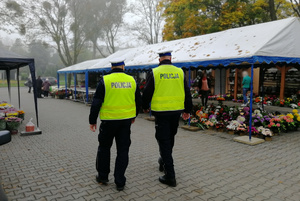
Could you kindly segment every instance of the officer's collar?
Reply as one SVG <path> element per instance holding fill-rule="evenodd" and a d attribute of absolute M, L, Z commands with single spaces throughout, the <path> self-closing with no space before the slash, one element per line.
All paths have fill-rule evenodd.
<path fill-rule="evenodd" d="M 159 65 L 161 65 L 172 64 L 171 60 L 166 59 L 164 60 L 159 63 Z"/>
<path fill-rule="evenodd" d="M 119 68 L 115 68 L 111 70 L 111 73 L 118 72 L 124 72 L 124 70 Z"/>

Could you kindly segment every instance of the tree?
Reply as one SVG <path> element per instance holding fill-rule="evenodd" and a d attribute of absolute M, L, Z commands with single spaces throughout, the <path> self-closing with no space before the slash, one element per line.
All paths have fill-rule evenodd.
<path fill-rule="evenodd" d="M 172 40 L 184 37 L 188 37 L 210 33 L 227 29 L 260 23 L 278 19 L 282 19 L 292 15 L 291 8 L 287 0 L 226 0 L 222 1 L 214 0 L 178 0 L 174 1 L 170 0 L 161 0 L 161 6 L 165 8 L 166 24 L 163 31 L 165 40 Z"/>
<path fill-rule="evenodd" d="M 148 44 L 153 44 L 158 43 L 161 37 L 163 18 L 162 15 L 164 11 L 163 7 L 159 7 L 159 4 L 160 0 L 139 0 L 141 1 L 137 1 L 133 7 L 133 11 L 135 15 L 140 18 L 133 24 L 131 29 L 137 33 L 139 39 L 144 41 Z"/>
<path fill-rule="evenodd" d="M 164 16 L 166 17 L 166 21 L 163 32 L 163 36 L 164 40 L 170 40 L 188 37 L 214 32 L 220 30 L 219 25 L 220 22 L 217 20 L 221 13 L 221 1 L 215 0 L 180 0 L 176 1 L 168 0 L 162 0 L 160 3 L 160 7 L 165 7 Z"/>
<path fill-rule="evenodd" d="M 23 9 L 23 13 L 22 18 L 24 23 L 15 20 L 15 24 L 19 26 L 22 34 L 24 34 L 30 41 L 33 39 L 42 40 L 53 46 L 57 51 L 63 64 L 67 66 L 77 63 L 77 59 L 85 42 L 83 31 L 83 9 L 85 5 L 84 1 L 78 0 L 47 0 L 49 1 L 38 0 L 34 1 L 18 0 L 17 6 L 11 7 L 6 7 L 10 10 L 16 12 L 16 7 L 19 7 Z"/>
<path fill-rule="evenodd" d="M 41 75 L 45 75 L 45 71 L 50 67 L 49 64 L 50 63 L 51 51 L 47 45 L 41 41 L 39 40 L 35 41 L 34 39 L 28 46 L 28 52 L 29 50 L 28 56 L 35 59 L 35 64 L 37 71 L 38 74 Z"/>
<path fill-rule="evenodd" d="M 300 0 L 290 0 L 291 5 L 294 11 L 299 18 L 300 16 Z"/>
<path fill-rule="evenodd" d="M 94 57 L 97 50 L 103 57 L 107 56 L 101 47 L 101 44 L 106 44 L 107 49 L 110 55 L 116 51 L 116 38 L 123 21 L 124 14 L 127 12 L 126 7 L 126 0 L 113 0 L 109 1 L 105 0 L 86 0 L 87 11 L 85 17 L 86 21 L 85 26 L 85 36 L 93 45 Z"/>

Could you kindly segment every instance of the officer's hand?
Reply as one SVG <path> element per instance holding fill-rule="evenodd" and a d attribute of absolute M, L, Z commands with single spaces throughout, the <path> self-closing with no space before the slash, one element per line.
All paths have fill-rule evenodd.
<path fill-rule="evenodd" d="M 183 119 L 186 120 L 190 118 L 190 114 L 188 113 L 183 113 L 182 116 Z"/>
<path fill-rule="evenodd" d="M 143 112 L 145 113 L 149 113 L 151 111 L 148 109 L 144 109 Z"/>
<path fill-rule="evenodd" d="M 91 124 L 90 126 L 90 130 L 93 132 L 95 132 L 97 128 L 97 124 Z"/>
<path fill-rule="evenodd" d="M 135 119 L 132 119 L 131 122 L 133 125 L 135 123 Z"/>

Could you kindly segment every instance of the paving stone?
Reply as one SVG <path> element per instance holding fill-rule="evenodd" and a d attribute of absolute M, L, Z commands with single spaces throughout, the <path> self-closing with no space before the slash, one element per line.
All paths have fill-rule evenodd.
<path fill-rule="evenodd" d="M 126 173 L 127 183 L 124 192 L 118 192 L 115 188 L 113 174 L 116 152 L 114 143 L 111 153 L 112 160 L 111 167 L 110 182 L 108 186 L 101 186 L 95 182 L 95 161 L 98 142 L 98 135 L 89 131 L 88 124 L 89 107 L 82 104 L 66 100 L 49 99 L 39 99 L 40 120 L 42 135 L 34 136 L 27 136 L 13 135 L 11 143 L 0 147 L 0 173 L 1 183 L 11 201 L 46 201 L 53 200 L 64 201 L 131 200 L 152 200 L 159 201 L 172 200 L 176 201 L 189 200 L 200 200 L 209 201 L 228 200 L 232 201 L 243 200 L 258 201 L 263 200 L 278 201 L 299 201 L 300 177 L 300 147 L 299 149 L 300 139 L 299 131 L 274 137 L 272 142 L 267 142 L 254 146 L 249 146 L 232 141 L 235 136 L 209 131 L 190 132 L 179 129 L 174 150 L 174 159 L 178 185 L 175 189 L 159 183 L 158 177 L 162 175 L 158 170 L 157 160 L 159 152 L 156 140 L 154 123 L 143 119 L 148 115 L 140 114 L 132 128 L 132 144 L 130 148 L 130 162 Z M 30 117 L 35 117 L 32 94 L 28 94 L 26 88 L 21 88 L 22 106 L 26 113 L 26 119 L 19 129 L 24 131 L 24 126 Z M 1 100 L 8 99 L 6 89 L 0 88 Z M 13 104 L 17 105 L 16 89 L 12 88 L 12 95 Z"/>

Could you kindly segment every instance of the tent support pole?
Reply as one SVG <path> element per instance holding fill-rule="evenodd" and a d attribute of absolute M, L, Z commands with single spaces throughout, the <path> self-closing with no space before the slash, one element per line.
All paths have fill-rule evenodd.
<path fill-rule="evenodd" d="M 60 86 L 60 76 L 58 72 L 57 74 L 57 83 L 58 89 Z"/>
<path fill-rule="evenodd" d="M 31 75 L 32 83 L 34 98 L 35 107 L 36 117 L 38 132 L 34 132 L 37 134 L 41 134 L 43 132 L 39 130 L 39 120 L 38 109 L 37 92 L 36 80 L 35 69 L 35 65 L 33 60 L 29 65 Z"/>
<path fill-rule="evenodd" d="M 189 67 L 189 71 L 188 80 L 188 85 L 190 89 L 191 87 L 191 67 Z M 191 117 L 189 117 L 188 123 L 189 127 L 191 123 Z"/>
<path fill-rule="evenodd" d="M 280 100 L 283 100 L 284 99 L 285 87 L 286 70 L 286 66 L 282 66 L 284 67 L 281 67 L 280 72 L 281 70 L 281 78 L 280 93 Z"/>
<path fill-rule="evenodd" d="M 252 131 L 252 116 L 253 100 L 253 85 L 254 69 L 254 60 L 251 66 L 251 78 L 250 93 L 250 109 L 249 114 L 250 112 L 249 128 L 249 141 L 251 141 L 252 135 L 251 137 Z"/>
<path fill-rule="evenodd" d="M 11 104 L 11 92 L 10 77 L 10 70 L 6 70 L 6 74 L 8 87 L 8 90 L 9 100 Z"/>
<path fill-rule="evenodd" d="M 77 90 L 77 86 L 76 88 L 77 82 L 77 75 L 78 74 L 74 73 L 74 100 L 76 100 Z"/>
<path fill-rule="evenodd" d="M 87 70 L 85 73 L 85 80 L 86 94 L 86 103 L 88 103 L 89 99 L 89 88 L 88 90 L 89 84 L 89 73 Z"/>
<path fill-rule="evenodd" d="M 19 111 L 21 109 L 20 94 L 20 87 L 19 72 L 19 68 L 17 68 L 17 78 L 18 92 L 18 101 Z"/>
<path fill-rule="evenodd" d="M 67 99 L 67 73 L 65 73 L 65 93 Z"/>
<path fill-rule="evenodd" d="M 235 70 L 235 75 L 234 90 L 234 99 L 237 100 L 238 85 L 238 75 L 239 71 L 237 67 Z"/>

